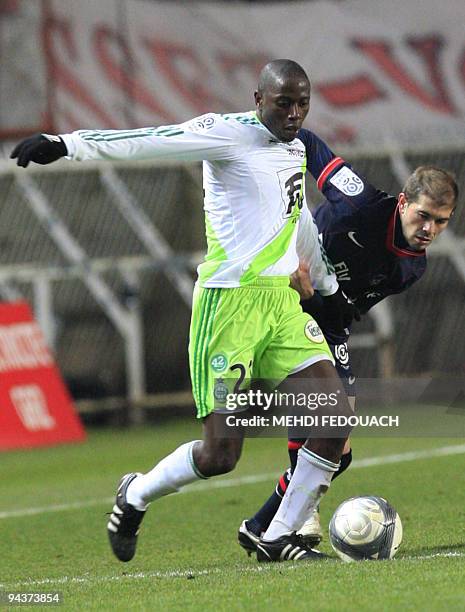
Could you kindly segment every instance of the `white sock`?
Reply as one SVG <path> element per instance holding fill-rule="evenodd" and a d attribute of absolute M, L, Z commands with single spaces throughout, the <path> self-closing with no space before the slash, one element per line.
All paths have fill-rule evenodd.
<path fill-rule="evenodd" d="M 312 509 L 317 506 L 320 500 L 329 487 L 334 472 L 338 471 L 339 465 L 321 457 L 303 447 L 299 450 L 296 467 L 278 510 L 262 538 L 266 541 L 272 541 L 289 532 L 298 531 L 305 521 Z"/>
<path fill-rule="evenodd" d="M 178 448 L 172 453 L 160 461 L 152 470 L 145 474 L 141 474 L 130 483 L 127 490 L 127 501 L 138 510 L 145 510 L 148 504 L 152 501 L 163 496 L 179 491 L 185 485 L 206 478 L 199 471 L 195 465 L 192 454 L 193 447 L 198 441 L 195 440 L 184 444 Z"/>

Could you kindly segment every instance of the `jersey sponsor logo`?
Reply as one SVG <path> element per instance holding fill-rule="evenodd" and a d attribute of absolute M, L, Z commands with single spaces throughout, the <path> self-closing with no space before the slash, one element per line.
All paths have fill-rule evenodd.
<path fill-rule="evenodd" d="M 305 326 L 304 331 L 307 338 L 311 341 L 318 344 L 324 342 L 325 338 L 320 328 L 317 323 L 313 320 L 309 320 Z"/>
<path fill-rule="evenodd" d="M 343 344 L 335 345 L 334 348 L 334 355 L 336 359 L 341 365 L 345 365 L 348 364 L 349 360 L 349 355 L 348 350 L 347 343 L 341 343 Z"/>
<path fill-rule="evenodd" d="M 287 149 L 288 154 L 293 157 L 304 158 L 305 156 L 305 151 L 304 151 L 297 149 Z"/>
<path fill-rule="evenodd" d="M 342 261 L 335 264 L 334 265 L 334 270 L 336 274 L 338 281 L 350 281 L 351 277 L 349 273 L 350 271 L 345 261 Z"/>
<path fill-rule="evenodd" d="M 358 241 L 355 237 L 355 233 L 357 233 L 353 231 L 349 231 L 347 235 L 348 235 L 349 239 L 357 245 L 358 247 L 363 248 L 365 246 L 360 243 Z"/>
<path fill-rule="evenodd" d="M 212 368 L 215 372 L 220 373 L 225 371 L 228 365 L 228 361 L 225 355 L 220 353 L 219 354 L 215 354 L 211 359 L 210 364 Z"/>
<path fill-rule="evenodd" d="M 283 218 L 288 218 L 292 216 L 294 212 L 294 207 L 297 206 L 299 210 L 302 209 L 304 197 L 304 188 L 303 184 L 304 180 L 304 176 L 302 171 L 296 172 L 290 176 L 288 176 L 288 170 L 278 172 L 280 183 L 282 200 L 284 204 L 284 211 Z"/>
<path fill-rule="evenodd" d="M 348 196 L 355 196 L 359 194 L 364 190 L 364 186 L 363 182 L 351 169 L 346 166 L 341 167 L 329 181 L 332 184 L 343 193 Z"/>

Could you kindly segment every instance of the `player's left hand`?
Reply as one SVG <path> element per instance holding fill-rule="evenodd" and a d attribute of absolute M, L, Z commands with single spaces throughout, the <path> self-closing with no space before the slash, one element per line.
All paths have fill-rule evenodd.
<path fill-rule="evenodd" d="M 324 303 L 324 314 L 328 327 L 337 333 L 344 333 L 344 330 L 352 324 L 353 320 L 360 321 L 361 316 L 359 311 L 344 293 L 340 287 L 335 294 L 323 297 Z"/>
<path fill-rule="evenodd" d="M 43 165 L 51 163 L 68 154 L 66 146 L 64 142 L 59 136 L 44 134 L 36 134 L 20 142 L 13 150 L 9 157 L 13 159 L 17 158 L 17 165 L 26 168 L 31 161 Z"/>
<path fill-rule="evenodd" d="M 301 261 L 299 264 L 299 268 L 291 275 L 290 280 L 290 286 L 298 292 L 301 298 L 305 300 L 310 298 L 314 295 L 314 291 L 309 273 L 309 266 Z"/>

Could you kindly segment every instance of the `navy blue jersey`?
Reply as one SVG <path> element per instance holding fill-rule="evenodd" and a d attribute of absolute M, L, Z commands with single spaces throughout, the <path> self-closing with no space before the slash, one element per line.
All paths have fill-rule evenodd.
<path fill-rule="evenodd" d="M 318 187 L 326 199 L 313 213 L 321 236 L 323 245 L 335 269 L 340 286 L 357 306 L 361 313 L 365 313 L 374 305 L 389 295 L 403 292 L 422 276 L 426 268 L 426 255 L 410 249 L 403 236 L 397 203 L 397 198 L 375 188 L 341 158 L 334 155 L 327 145 L 314 134 L 306 129 L 300 129 L 298 137 L 306 145 L 307 167 L 317 182 Z"/>

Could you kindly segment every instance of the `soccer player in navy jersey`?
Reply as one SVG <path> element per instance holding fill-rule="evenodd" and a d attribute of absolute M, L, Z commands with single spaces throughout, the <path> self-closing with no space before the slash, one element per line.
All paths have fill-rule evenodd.
<path fill-rule="evenodd" d="M 298 136 L 306 146 L 307 165 L 325 199 L 313 213 L 325 251 L 335 270 L 340 287 L 357 308 L 358 314 L 365 314 L 373 306 L 388 296 L 404 291 L 421 278 L 426 268 L 426 249 L 447 226 L 454 211 L 458 195 L 458 187 L 452 174 L 443 169 L 432 166 L 420 166 L 409 176 L 400 194 L 396 197 L 379 190 L 369 183 L 340 157 L 335 156 L 326 144 L 309 130 L 301 129 Z M 314 317 L 322 329 L 335 359 L 337 369 L 346 389 L 352 408 L 355 408 L 355 380 L 347 347 L 349 328 L 343 334 L 336 330 L 327 319 L 320 294 L 312 289 L 307 267 L 301 266 L 293 276 L 293 286 L 301 293 L 303 310 Z M 287 488 L 295 466 L 298 452 L 304 441 L 299 439 L 289 439 L 288 446 L 291 466 L 281 477 L 273 494 L 253 517 L 242 522 L 238 536 L 239 542 L 249 553 L 255 550 L 260 534 L 266 530 L 276 511 Z M 310 514 L 299 532 L 308 546 L 316 546 L 321 540 L 322 534 L 317 507 Z M 352 460 L 351 441 L 347 441 L 338 471 L 333 475 L 334 479 L 348 468 Z"/>

